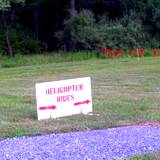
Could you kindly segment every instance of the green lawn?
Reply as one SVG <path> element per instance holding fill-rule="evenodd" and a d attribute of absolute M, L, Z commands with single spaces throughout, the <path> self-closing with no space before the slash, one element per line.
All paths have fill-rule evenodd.
<path fill-rule="evenodd" d="M 149 121 L 160 121 L 160 58 L 154 58 L 152 57 L 148 58 L 144 57 L 138 63 L 136 58 L 104 59 L 94 59 L 78 61 L 74 61 L 58 63 L 55 62 L 47 64 L 33 65 L 27 66 L 12 67 L 1 65 L 0 70 L 0 139 L 16 136 L 26 135 L 45 134 L 50 133 L 93 129 L 98 128 L 105 128 L 138 123 Z M 45 120 L 41 121 L 37 121 L 35 90 L 35 83 L 81 77 L 85 77 L 86 76 L 90 76 L 92 81 L 93 115 L 78 115 L 56 119 Z"/>

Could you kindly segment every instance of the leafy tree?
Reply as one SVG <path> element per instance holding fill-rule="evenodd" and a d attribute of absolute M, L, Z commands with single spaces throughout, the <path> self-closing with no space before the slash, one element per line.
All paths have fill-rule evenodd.
<path fill-rule="evenodd" d="M 152 34 L 152 36 L 156 38 L 160 33 L 160 1 L 158 0 L 120 0 L 122 9 L 124 12 L 124 16 L 130 12 L 132 10 L 134 10 L 139 16 L 142 21 L 142 24 L 148 32 Z"/>
<path fill-rule="evenodd" d="M 94 15 L 92 12 L 84 10 L 82 12 L 74 14 L 74 16 L 69 19 L 66 20 L 64 24 L 64 29 L 56 33 L 56 36 L 59 40 L 61 47 L 63 47 L 68 50 L 94 50 L 100 47 L 104 46 L 108 48 L 121 48 L 125 49 L 145 47 L 151 47 L 151 48 L 155 47 L 159 47 L 159 43 L 157 43 L 157 41 L 155 37 L 151 38 L 151 34 L 149 34 L 143 24 L 143 22 L 140 15 L 135 12 L 131 12 L 123 17 L 115 20 L 111 20 L 107 17 L 104 15 L 102 19 L 101 17 L 97 23 L 95 19 Z"/>
<path fill-rule="evenodd" d="M 60 47 L 65 49 L 73 51 L 78 50 L 93 50 L 97 48 L 102 42 L 103 41 L 98 29 L 96 26 L 96 22 L 93 13 L 87 10 L 83 10 L 83 11 L 79 13 L 77 12 L 69 19 L 65 20 L 64 25 L 64 29 L 56 33 L 55 35 L 59 40 Z"/>
<path fill-rule="evenodd" d="M 0 11 L 2 12 L 0 12 L 2 20 L 3 28 L 4 28 L 5 38 L 7 49 L 8 56 L 10 57 L 10 58 L 14 56 L 12 47 L 9 34 L 9 23 L 13 20 L 15 11 L 18 10 L 19 7 L 18 4 L 24 4 L 25 0 L 0 0 Z"/>
<path fill-rule="evenodd" d="M 105 44 L 107 48 L 124 48 L 122 49 L 134 48 L 141 47 L 139 46 L 144 45 L 146 36 L 144 32 L 144 29 L 141 21 L 135 13 L 131 13 L 130 15 L 126 15 L 122 18 L 118 19 L 114 21 L 110 20 L 105 22 L 104 26 L 101 25 L 102 27 Z"/>
<path fill-rule="evenodd" d="M 145 11 L 144 9 L 145 13 L 144 20 L 144 24 L 147 28 L 149 32 L 153 33 L 153 36 L 157 34 L 157 33 L 160 34 L 160 1 L 158 0 L 148 0 L 146 4 Z"/>

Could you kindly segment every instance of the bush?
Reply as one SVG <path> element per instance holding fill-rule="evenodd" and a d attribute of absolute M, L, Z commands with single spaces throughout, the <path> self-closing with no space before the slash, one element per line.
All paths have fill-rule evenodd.
<path fill-rule="evenodd" d="M 47 47 L 46 44 L 40 41 L 36 38 L 33 35 L 31 31 L 25 30 L 22 27 L 18 25 L 13 25 L 9 27 L 9 31 L 11 43 L 13 50 L 13 52 L 17 54 L 18 53 L 22 54 L 39 53 L 45 51 L 46 51 Z M 1 25 L 0 30 L 0 52 L 1 54 L 5 54 L 7 49 L 5 43 L 5 39 L 3 30 Z"/>
<path fill-rule="evenodd" d="M 111 20 L 105 22 L 105 26 L 103 26 L 103 29 L 105 45 L 109 48 L 118 48 L 129 49 L 133 48 L 150 47 L 147 45 L 150 45 L 150 36 L 145 30 L 142 24 L 142 20 L 139 18 L 135 12 L 131 12 L 130 15 L 126 15 L 122 18 L 112 21 Z"/>
<path fill-rule="evenodd" d="M 93 50 L 95 49 L 103 43 L 103 40 L 99 33 L 99 31 L 96 25 L 96 22 L 93 13 L 89 11 L 85 10 L 81 11 L 83 12 L 77 13 L 77 12 L 69 19 L 64 21 L 64 28 L 63 30 L 56 33 L 55 35 L 58 39 L 60 44 L 59 47 L 69 50 L 73 51 L 78 50 Z"/>
<path fill-rule="evenodd" d="M 13 49 L 14 52 L 19 53 L 25 54 L 36 53 L 40 53 L 46 51 L 47 47 L 47 45 L 43 42 L 42 42 L 35 37 L 32 32 L 28 30 L 24 30 L 21 26 L 17 26 L 15 27 L 16 26 L 12 27 L 10 33 L 11 41 Z"/>
<path fill-rule="evenodd" d="M 141 18 L 140 15 L 133 11 L 121 18 L 114 20 L 107 19 L 109 18 L 105 16 L 96 21 L 92 12 L 84 10 L 83 12 L 77 13 L 72 17 L 64 22 L 64 30 L 60 31 L 55 34 L 59 41 L 59 47 L 69 50 L 94 50 L 99 47 L 106 47 L 111 49 L 120 48 L 124 49 L 139 48 L 159 48 L 159 36 L 153 36 L 146 31 L 148 30 L 145 29 Z"/>

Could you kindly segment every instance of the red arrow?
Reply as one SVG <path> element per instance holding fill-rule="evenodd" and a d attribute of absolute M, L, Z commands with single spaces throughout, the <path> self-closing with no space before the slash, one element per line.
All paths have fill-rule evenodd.
<path fill-rule="evenodd" d="M 90 103 L 90 100 L 84 100 L 86 101 L 78 102 L 74 103 L 75 106 L 79 105 L 86 104 Z"/>
<path fill-rule="evenodd" d="M 39 107 L 39 110 L 53 110 L 57 108 L 57 107 L 53 105 L 51 106 L 47 106 Z"/>

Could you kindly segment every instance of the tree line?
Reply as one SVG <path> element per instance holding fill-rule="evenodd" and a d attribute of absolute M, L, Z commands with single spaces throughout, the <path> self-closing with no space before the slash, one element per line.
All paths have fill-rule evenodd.
<path fill-rule="evenodd" d="M 16 54 L 42 53 L 47 51 L 60 50 L 70 51 L 89 50 L 96 50 L 97 48 L 106 47 L 112 49 L 120 48 L 127 49 L 143 47 L 144 48 L 159 48 L 160 36 L 160 0 L 25 0 L 0 0 L 0 55 L 8 55 L 8 57 L 12 57 Z"/>

